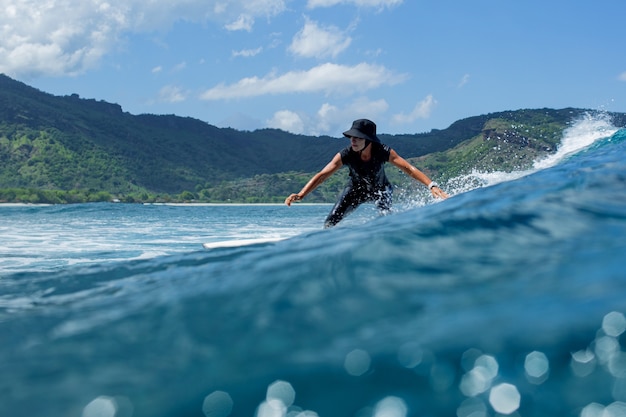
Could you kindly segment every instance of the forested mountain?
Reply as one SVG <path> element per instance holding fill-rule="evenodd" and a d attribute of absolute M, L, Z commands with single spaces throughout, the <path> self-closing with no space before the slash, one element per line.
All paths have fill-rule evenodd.
<path fill-rule="evenodd" d="M 162 201 L 179 200 L 259 202 L 281 200 L 288 193 L 298 191 L 311 174 L 320 169 L 347 141 L 338 138 L 295 135 L 280 130 L 268 129 L 246 132 L 216 127 L 195 119 L 168 115 L 133 115 L 123 111 L 119 105 L 72 95 L 56 97 L 0 74 L 0 201 L 61 202 L 120 199 L 124 201 Z M 379 135 L 382 141 L 390 145 L 406 158 L 430 157 L 422 162 L 432 175 L 441 177 L 460 172 L 474 162 L 457 149 L 466 142 L 479 154 L 476 140 L 497 139 L 523 153 L 546 153 L 554 150 L 566 125 L 586 110 L 580 109 L 542 109 L 512 111 L 472 117 L 455 122 L 447 129 L 408 135 Z M 331 201 L 344 179 L 340 176 L 307 199 L 311 201 Z M 474 155 L 481 160 L 497 168 L 497 158 Z M 615 114 L 617 123 L 625 124 L 624 114 Z M 447 152 L 456 147 L 456 157 L 451 159 Z M 501 155 L 501 165 L 506 167 L 508 159 Z"/>

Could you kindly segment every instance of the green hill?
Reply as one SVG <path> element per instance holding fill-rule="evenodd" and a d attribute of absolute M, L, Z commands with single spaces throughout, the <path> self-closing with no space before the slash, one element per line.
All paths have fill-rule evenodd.
<path fill-rule="evenodd" d="M 122 111 L 121 106 L 74 95 L 54 96 L 0 74 L 0 201 L 24 201 L 25 202 L 123 201 L 281 202 L 288 193 L 298 191 L 311 174 L 323 167 L 338 150 L 347 144 L 343 139 L 292 134 L 269 128 L 251 132 L 224 129 L 190 118 L 171 115 L 133 115 Z M 382 140 L 408 159 L 431 155 L 426 159 L 414 160 L 436 177 L 455 175 L 477 163 L 491 169 L 508 168 L 510 159 L 507 153 L 497 152 L 494 156 L 469 157 L 461 149 L 468 145 L 475 155 L 481 141 L 507 138 L 507 151 L 525 155 L 518 160 L 554 151 L 563 130 L 573 118 L 580 116 L 584 109 L 564 109 L 518 110 L 468 118 L 454 123 L 447 129 L 412 135 L 380 135 Z M 308 198 L 307 201 L 333 201 L 346 176 L 339 175 Z M 485 154 L 494 155 L 492 148 L 483 146 Z M 624 114 L 615 115 L 624 124 Z"/>

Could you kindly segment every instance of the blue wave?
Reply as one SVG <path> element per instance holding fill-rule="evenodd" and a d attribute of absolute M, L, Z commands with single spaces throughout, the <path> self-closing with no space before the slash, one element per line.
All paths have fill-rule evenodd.
<path fill-rule="evenodd" d="M 517 413 L 524 416 L 572 415 L 626 401 L 626 360 L 623 352 L 626 303 L 626 131 L 622 130 L 556 165 L 518 179 L 463 193 L 438 203 L 379 218 L 358 227 L 348 225 L 309 233 L 280 242 L 175 255 L 148 260 L 78 267 L 52 273 L 18 274 L 0 280 L 0 363 L 2 371 L 0 415 L 167 416 L 232 416 L 341 415 L 349 416 L 484 415 Z"/>

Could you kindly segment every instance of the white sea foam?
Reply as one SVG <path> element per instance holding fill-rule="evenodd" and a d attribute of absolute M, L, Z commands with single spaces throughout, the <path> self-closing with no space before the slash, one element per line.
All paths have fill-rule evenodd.
<path fill-rule="evenodd" d="M 69 265 L 106 263 L 127 260 L 148 259 L 166 255 L 202 250 L 203 243 L 231 240 L 285 238 L 322 228 L 323 221 L 329 209 L 327 205 L 298 205 L 291 207 L 280 205 L 183 205 L 179 206 L 108 204 L 85 204 L 72 206 L 51 206 L 14 205 L 2 207 L 3 221 L 0 225 L 0 234 L 4 238 L 0 245 L 0 276 L 14 272 L 58 270 Z"/>
<path fill-rule="evenodd" d="M 578 120 L 570 127 L 564 131 L 563 138 L 558 148 L 556 153 L 535 162 L 533 171 L 552 167 L 568 157 L 590 146 L 600 140 L 608 138 L 615 134 L 619 130 L 612 123 L 608 115 L 603 113 L 593 114 L 586 113 L 582 118 Z"/>
<path fill-rule="evenodd" d="M 585 149 L 600 140 L 610 137 L 618 131 L 607 114 L 601 113 L 590 114 L 586 113 L 583 117 L 575 121 L 572 126 L 564 130 L 562 139 L 555 153 L 535 161 L 531 169 L 506 172 L 502 171 L 486 172 L 474 170 L 469 174 L 460 176 L 451 180 L 448 185 L 452 194 L 456 194 L 478 188 L 518 179 L 544 169 L 550 168 L 555 166 L 567 158 Z"/>

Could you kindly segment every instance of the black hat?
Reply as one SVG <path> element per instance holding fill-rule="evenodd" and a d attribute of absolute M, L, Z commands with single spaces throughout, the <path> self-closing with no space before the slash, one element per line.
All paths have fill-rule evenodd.
<path fill-rule="evenodd" d="M 343 133 L 345 137 L 355 137 L 365 139 L 377 143 L 381 143 L 380 139 L 376 136 L 376 124 L 368 119 L 358 119 L 353 122 L 351 129 Z"/>

